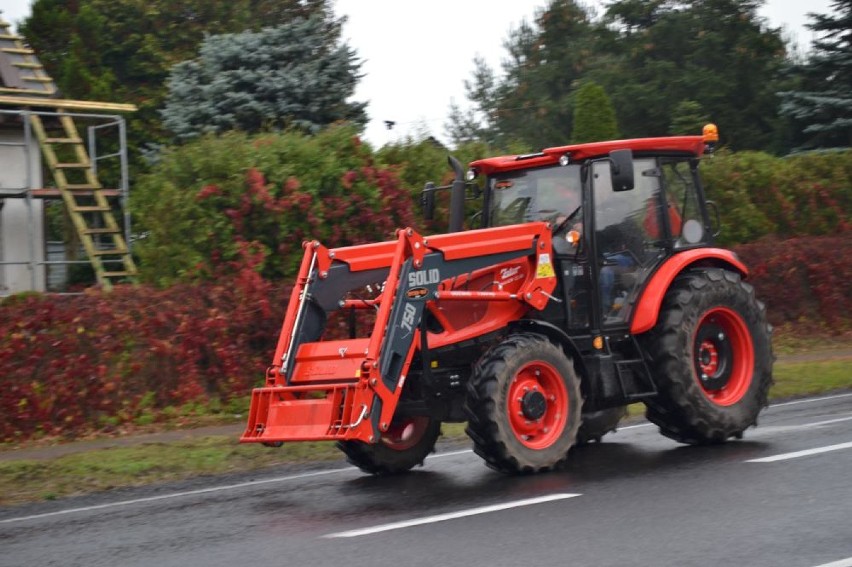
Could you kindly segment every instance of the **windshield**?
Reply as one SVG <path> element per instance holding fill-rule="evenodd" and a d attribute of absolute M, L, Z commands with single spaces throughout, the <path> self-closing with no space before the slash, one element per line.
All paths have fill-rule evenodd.
<path fill-rule="evenodd" d="M 494 226 L 502 226 L 535 221 L 547 221 L 558 223 L 577 209 L 581 203 L 581 182 L 579 165 L 569 165 L 514 171 L 489 178 L 490 198 L 489 225 Z"/>

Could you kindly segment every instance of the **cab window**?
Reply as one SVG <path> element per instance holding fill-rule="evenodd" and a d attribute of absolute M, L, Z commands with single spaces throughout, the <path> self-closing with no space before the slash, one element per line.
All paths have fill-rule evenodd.
<path fill-rule="evenodd" d="M 581 182 L 579 165 L 571 165 L 564 167 L 558 166 L 510 172 L 489 178 L 490 199 L 489 226 L 502 226 L 537 221 L 559 222 L 563 218 L 576 211 L 581 202 Z"/>
<path fill-rule="evenodd" d="M 709 233 L 706 229 L 699 203 L 698 194 L 694 176 L 688 160 L 663 159 L 661 163 L 662 179 L 670 223 L 671 233 L 674 247 L 679 248 L 708 242 Z"/>

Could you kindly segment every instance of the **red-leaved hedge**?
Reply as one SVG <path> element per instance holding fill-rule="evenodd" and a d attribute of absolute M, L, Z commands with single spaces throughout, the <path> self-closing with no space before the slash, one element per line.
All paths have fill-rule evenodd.
<path fill-rule="evenodd" d="M 27 295 L 9 298 L 0 307 L 0 441 L 18 441 L 41 435 L 73 435 L 136 421 L 143 415 L 156 418 L 164 409 L 192 402 L 227 401 L 244 396 L 261 381 L 271 359 L 291 288 L 264 281 L 253 268 L 258 259 L 215 282 L 176 285 L 165 290 L 147 286 L 119 287 L 109 294 L 93 291 L 77 296 Z M 806 321 L 841 331 L 848 328 L 852 304 L 852 232 L 834 236 L 801 238 L 784 241 L 769 237 L 734 249 L 751 270 L 749 279 L 768 308 L 769 319 L 775 324 Z M 333 335 L 344 336 L 348 325 L 345 317 L 336 319 Z M 365 330 L 366 319 L 359 322 L 359 334 Z"/>
<path fill-rule="evenodd" d="M 9 298 L 0 307 L 0 440 L 10 441 L 29 438 L 35 435 L 67 435 L 126 423 L 137 419 L 142 413 L 190 402 L 214 399 L 226 401 L 235 396 L 244 395 L 261 379 L 270 361 L 286 303 L 289 289 L 270 285 L 249 269 L 223 282 L 177 286 L 163 290 L 145 286 L 119 287 L 107 294 L 93 290 L 77 296 L 31 295 Z"/>
<path fill-rule="evenodd" d="M 782 240 L 775 236 L 768 236 L 751 243 L 740 245 L 733 248 L 750 270 L 748 281 L 754 285 L 758 297 L 767 304 L 769 320 L 774 324 L 799 323 L 818 324 L 833 331 L 840 332 L 849 326 L 852 308 L 852 230 L 830 236 L 804 237 Z"/>

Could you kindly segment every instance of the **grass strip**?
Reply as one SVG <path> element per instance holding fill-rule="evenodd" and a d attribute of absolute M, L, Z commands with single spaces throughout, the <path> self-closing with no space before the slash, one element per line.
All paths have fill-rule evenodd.
<path fill-rule="evenodd" d="M 340 459 L 341 455 L 332 442 L 293 443 L 280 450 L 266 449 L 255 444 L 241 446 L 235 438 L 227 436 L 211 436 L 171 443 L 151 443 L 127 447 L 114 447 L 72 454 L 45 460 L 15 460 L 0 462 L 0 506 L 38 500 L 47 500 L 122 487 L 142 486 L 148 484 L 181 480 L 201 475 L 256 470 L 277 465 Z"/>
<path fill-rule="evenodd" d="M 821 394 L 837 390 L 852 388 L 852 360 L 828 360 L 830 361 L 785 363 L 775 363 L 774 371 L 775 384 L 770 391 L 770 399 L 783 399 Z"/>

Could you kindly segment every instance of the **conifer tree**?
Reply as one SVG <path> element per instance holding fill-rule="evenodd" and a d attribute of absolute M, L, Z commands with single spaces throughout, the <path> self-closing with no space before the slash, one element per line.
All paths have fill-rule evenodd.
<path fill-rule="evenodd" d="M 813 51 L 805 64 L 794 69 L 801 81 L 801 89 L 779 93 L 782 98 L 781 113 L 791 118 L 797 126 L 799 149 L 808 149 L 852 146 L 852 0 L 834 0 L 831 5 L 834 11 L 831 15 L 809 13 L 812 22 L 806 27 L 821 34 L 813 45 Z"/>
<path fill-rule="evenodd" d="M 586 82 L 576 92 L 573 116 L 573 130 L 571 138 L 572 143 L 581 143 L 617 139 L 619 134 L 615 112 L 612 104 L 603 87 L 593 82 Z"/>
<path fill-rule="evenodd" d="M 701 104 L 692 100 L 682 100 L 675 108 L 672 113 L 672 120 L 669 133 L 672 135 L 695 135 L 701 132 L 704 125 L 710 122 L 710 117 L 705 113 Z"/>
<path fill-rule="evenodd" d="M 180 139 L 194 138 L 204 133 L 237 130 L 253 133 L 268 129 L 294 128 L 311 133 L 339 120 L 362 125 L 366 122 L 365 103 L 347 101 L 356 88 L 360 65 L 353 51 L 344 43 L 328 46 L 322 18 L 312 17 L 255 32 L 209 36 L 202 44 L 199 57 L 174 66 L 168 81 L 168 96 L 162 113 L 164 126 Z"/>
<path fill-rule="evenodd" d="M 322 17 L 327 46 L 337 44 L 345 19 L 335 17 L 331 0 L 155 0 L 33 0 L 30 14 L 19 27 L 19 31 L 33 48 L 65 98 L 137 104 L 139 110 L 128 116 L 128 139 L 132 156 L 140 156 L 136 149 L 166 141 L 160 114 L 167 93 L 166 82 L 174 65 L 197 56 L 200 44 L 207 35 L 234 33 L 274 26 L 311 16 Z"/>

